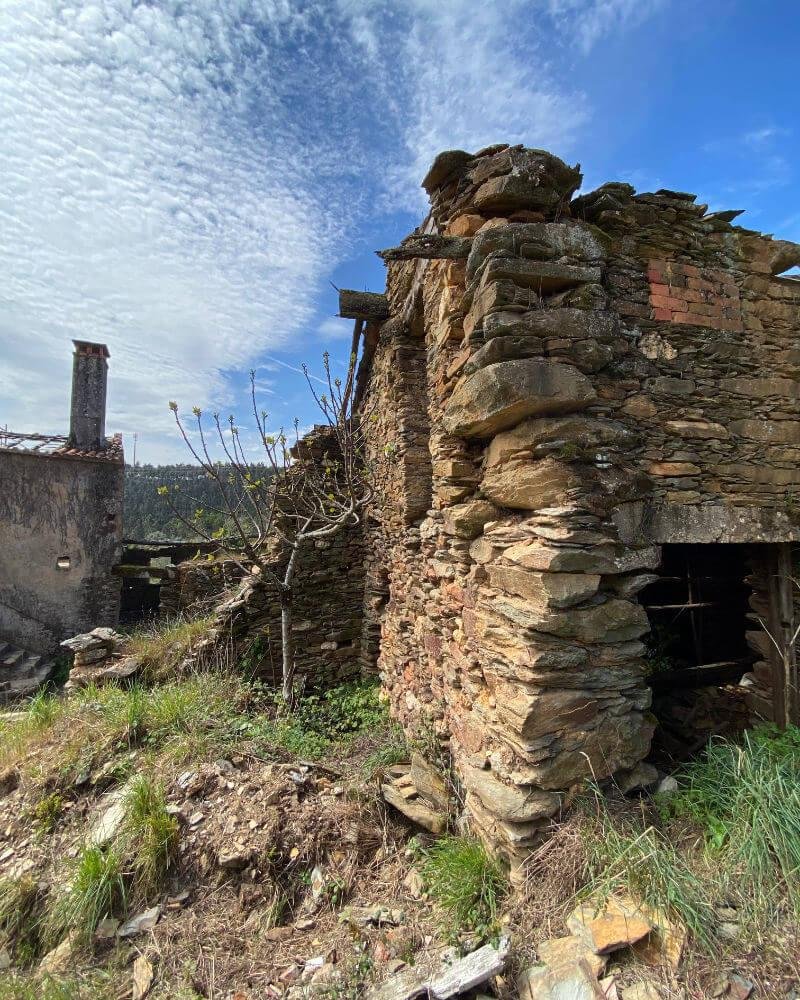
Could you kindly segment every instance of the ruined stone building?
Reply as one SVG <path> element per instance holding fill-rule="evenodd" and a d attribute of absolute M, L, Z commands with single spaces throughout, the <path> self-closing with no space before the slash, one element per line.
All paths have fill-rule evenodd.
<path fill-rule="evenodd" d="M 658 720 L 652 709 L 654 657 L 642 640 L 667 633 L 674 663 L 659 687 L 740 684 L 751 719 L 799 722 L 795 636 L 800 601 L 792 567 L 800 534 L 800 279 L 785 272 L 800 262 L 800 247 L 732 224 L 738 212 L 709 212 L 692 195 L 670 190 L 638 195 L 629 184 L 611 183 L 576 197 L 582 174 L 544 151 L 498 145 L 474 155 L 459 151 L 440 154 L 423 182 L 431 200 L 431 216 L 399 248 L 382 253 L 389 266 L 385 295 L 343 292 L 340 312 L 355 319 L 362 356 L 356 392 L 361 405 L 377 400 L 370 419 L 373 461 L 386 487 L 366 527 L 366 591 L 360 653 L 365 669 L 379 670 L 394 713 L 410 734 L 430 726 L 449 744 L 472 824 L 511 861 L 522 857 L 581 780 L 614 776 L 624 785 L 647 755 Z"/>
<path fill-rule="evenodd" d="M 121 438 L 105 438 L 105 416 L 108 349 L 103 345 L 75 340 L 69 436 L 0 431 L 0 699 L 31 690 L 47 676 L 52 667 L 51 657 L 62 640 L 100 625 L 114 625 L 118 622 L 120 583 L 113 571 L 121 556 L 124 465 Z"/>

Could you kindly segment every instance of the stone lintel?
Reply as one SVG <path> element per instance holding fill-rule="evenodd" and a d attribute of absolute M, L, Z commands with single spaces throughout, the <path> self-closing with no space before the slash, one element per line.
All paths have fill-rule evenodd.
<path fill-rule="evenodd" d="M 730 506 L 718 503 L 692 505 L 688 504 L 649 502 L 635 502 L 622 505 L 612 515 L 624 544 L 731 543 L 769 544 L 800 541 L 800 523 L 794 521 L 782 510 L 751 506 Z"/>

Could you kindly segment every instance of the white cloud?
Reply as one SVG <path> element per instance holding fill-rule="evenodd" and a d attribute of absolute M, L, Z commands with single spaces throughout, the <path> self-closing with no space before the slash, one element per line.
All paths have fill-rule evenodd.
<path fill-rule="evenodd" d="M 348 252 L 364 216 L 388 209 L 422 210 L 419 182 L 436 151 L 457 145 L 472 150 L 495 140 L 544 145 L 565 154 L 588 113 L 587 98 L 560 83 L 545 43 L 548 16 L 564 33 L 577 29 L 584 45 L 635 19 L 625 0 L 508 0 L 503 6 L 450 0 L 227 0 L 158 0 L 2 0 L 0 7 L 0 333 L 4 366 L 0 373 L 0 421 L 20 430 L 64 430 L 68 403 L 70 337 L 106 341 L 111 351 L 109 430 L 139 431 L 140 456 L 151 461 L 180 454 L 165 401 L 230 408 L 233 372 L 245 372 L 271 354 L 295 351 L 304 338 L 347 340 L 336 320 L 318 321 L 318 301 L 329 274 Z"/>
<path fill-rule="evenodd" d="M 243 367 L 264 348 L 277 349 L 311 317 L 316 286 L 327 269 L 332 238 L 304 149 L 295 142 L 292 122 L 284 120 L 270 87 L 269 46 L 265 43 L 246 60 L 247 26 L 214 4 L 85 4 L 81 9 L 34 0 L 12 0 L 0 10 L 0 160 L 4 182 L 0 205 L 4 356 L 15 359 L 2 413 L 8 423 L 28 429 L 62 429 L 67 392 L 69 336 L 106 341 L 111 346 L 111 428 L 169 433 L 168 397 L 204 404 L 227 393 L 222 370 Z M 298 31 L 303 25 L 283 5 L 260 5 L 259 31 Z M 253 125 L 248 102 L 255 99 L 273 126 L 268 144 Z M 245 15 L 249 3 L 228 6 Z"/>
<path fill-rule="evenodd" d="M 630 29 L 639 25 L 665 4 L 666 0 L 547 0 L 546 6 L 551 17 L 564 33 L 576 38 L 583 52 L 587 53 L 605 36 Z"/>
<path fill-rule="evenodd" d="M 318 329 L 319 338 L 323 341 L 345 341 L 351 339 L 353 331 L 353 321 L 337 317 L 329 317 L 322 322 Z"/>

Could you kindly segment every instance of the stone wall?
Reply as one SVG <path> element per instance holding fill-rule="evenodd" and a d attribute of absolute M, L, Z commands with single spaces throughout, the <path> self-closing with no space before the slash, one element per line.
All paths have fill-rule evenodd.
<path fill-rule="evenodd" d="M 297 683 L 308 688 L 321 688 L 357 677 L 362 671 L 361 646 L 365 585 L 364 525 L 360 522 L 329 536 L 311 541 L 299 549 L 292 592 L 293 631 L 295 646 L 295 674 Z M 211 626 L 211 642 L 227 647 L 235 663 L 272 684 L 280 685 L 282 677 L 281 610 L 280 593 L 268 574 L 253 571 L 243 578 L 233 594 L 217 608 Z M 327 426 L 316 426 L 291 451 L 296 461 L 285 475 L 301 477 L 304 464 L 337 457 L 336 439 Z M 278 578 L 282 578 L 288 558 L 288 547 L 276 536 L 271 539 L 269 563 Z M 280 495 L 285 503 L 290 490 Z"/>
<path fill-rule="evenodd" d="M 38 653 L 52 653 L 62 640 L 100 625 L 115 626 L 119 616 L 120 581 L 111 570 L 120 561 L 122 541 L 123 462 L 120 447 L 109 457 L 85 458 L 0 450 L 0 639 Z"/>
<path fill-rule="evenodd" d="M 659 544 L 669 541 L 783 543 L 800 538 L 796 496 L 800 486 L 800 282 L 776 274 L 800 260 L 800 248 L 731 225 L 731 213 L 710 214 L 689 195 L 668 191 L 638 195 L 626 184 L 611 184 L 574 199 L 581 173 L 543 151 L 497 146 L 473 156 L 456 150 L 439 156 L 424 182 L 433 207 L 425 228 L 454 259 L 404 259 L 389 265 L 386 291 L 392 317 L 383 325 L 366 398 L 380 401 L 371 448 L 387 485 L 367 530 L 371 589 L 367 604 L 368 629 L 382 628 L 378 666 L 395 714 L 409 730 L 431 725 L 448 739 L 472 823 L 513 863 L 522 858 L 580 781 L 623 775 L 646 755 L 654 725 L 641 642 L 650 625 L 636 597 L 660 562 Z"/>

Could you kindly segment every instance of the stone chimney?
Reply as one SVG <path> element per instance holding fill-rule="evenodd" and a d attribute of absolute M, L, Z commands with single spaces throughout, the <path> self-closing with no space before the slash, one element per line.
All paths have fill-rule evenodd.
<path fill-rule="evenodd" d="M 73 371 L 70 426 L 70 442 L 74 447 L 85 450 L 94 450 L 106 448 L 105 421 L 108 348 L 103 344 L 74 340 L 75 349 L 73 361 Z"/>

